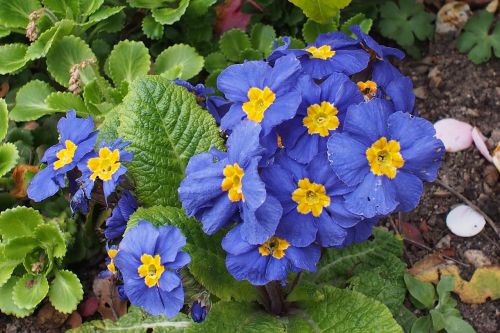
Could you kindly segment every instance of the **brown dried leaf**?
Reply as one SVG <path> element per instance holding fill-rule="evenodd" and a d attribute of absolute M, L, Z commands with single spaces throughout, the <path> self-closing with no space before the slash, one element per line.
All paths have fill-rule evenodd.
<path fill-rule="evenodd" d="M 117 320 L 120 317 L 127 313 L 127 302 L 120 299 L 116 286 L 114 278 L 112 276 L 103 278 L 96 277 L 93 284 L 93 290 L 98 300 L 98 306 L 97 310 L 101 315 L 103 319 Z"/>

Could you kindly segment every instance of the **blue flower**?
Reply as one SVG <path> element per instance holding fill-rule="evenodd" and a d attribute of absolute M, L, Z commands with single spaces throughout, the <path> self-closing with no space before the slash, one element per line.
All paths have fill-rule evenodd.
<path fill-rule="evenodd" d="M 82 176 L 76 180 L 80 183 L 86 197 L 89 199 L 91 198 L 91 193 L 97 180 L 101 180 L 103 184 L 103 189 L 105 200 L 115 191 L 116 187 L 120 182 L 123 175 L 127 172 L 127 168 L 123 162 L 130 162 L 134 154 L 123 149 L 131 143 L 129 142 L 124 142 L 121 138 L 110 144 L 102 143 L 97 153 L 94 151 L 86 155 L 84 159 L 77 165 L 82 174 Z"/>
<path fill-rule="evenodd" d="M 380 60 L 387 60 L 387 57 L 392 56 L 400 60 L 402 60 L 405 56 L 404 52 L 398 49 L 381 45 L 378 43 L 371 37 L 363 32 L 359 25 L 354 25 L 350 27 L 350 31 L 355 34 L 362 47 L 368 52 L 369 52 L 371 56 Z"/>
<path fill-rule="evenodd" d="M 175 79 L 173 82 L 176 84 L 185 88 L 190 92 L 191 92 L 195 95 L 197 103 L 201 106 L 205 108 L 206 106 L 206 101 L 208 96 L 215 93 L 214 89 L 205 87 L 206 86 L 202 84 L 198 84 L 194 87 L 190 82 L 179 79 Z"/>
<path fill-rule="evenodd" d="M 76 112 L 72 110 L 67 113 L 66 117 L 60 119 L 57 126 L 60 137 L 59 143 L 51 147 L 46 150 L 41 162 L 48 165 L 35 175 L 29 185 L 27 192 L 30 199 L 39 202 L 55 194 L 61 188 L 66 188 L 66 173 L 75 168 L 82 158 L 88 153 L 93 150 L 97 137 L 97 133 L 94 129 L 94 123 L 90 116 L 84 119 L 76 117 Z"/>
<path fill-rule="evenodd" d="M 203 305 L 200 301 L 197 300 L 192 303 L 191 310 L 191 316 L 194 322 L 199 323 L 203 322 L 205 320 L 207 313 L 207 307 Z"/>
<path fill-rule="evenodd" d="M 276 236 L 285 239 L 292 245 L 302 247 L 317 241 L 322 247 L 341 246 L 346 236 L 345 228 L 351 227 L 360 221 L 361 217 L 346 211 L 343 195 L 353 190 L 340 181 L 335 175 L 328 164 L 326 153 L 322 153 L 313 158 L 307 166 L 303 166 L 281 153 L 275 160 L 273 165 L 264 169 L 261 174 L 270 194 L 277 198 L 283 207 L 283 216 L 276 231 Z"/>
<path fill-rule="evenodd" d="M 242 237 L 241 224 L 232 229 L 225 237 L 222 242 L 222 247 L 228 254 L 226 258 L 226 266 L 230 274 L 237 280 L 247 280 L 254 285 L 264 285 L 272 281 L 279 280 L 277 281 L 285 280 L 290 271 L 297 272 L 303 270 L 314 272 L 321 253 L 319 245 L 313 244 L 303 247 L 294 246 L 285 239 L 274 236 L 261 244 L 255 245 L 246 242 Z"/>
<path fill-rule="evenodd" d="M 104 234 L 107 240 L 111 240 L 116 239 L 122 237 L 127 225 L 130 216 L 137 210 L 138 206 L 137 202 L 130 192 L 126 190 L 124 190 L 122 195 L 114 209 L 113 208 L 112 214 L 106 221 L 106 226 Z"/>
<path fill-rule="evenodd" d="M 175 317 L 183 307 L 184 301 L 184 293 L 180 276 L 178 271 L 190 262 L 190 256 L 180 250 L 186 245 L 186 239 L 178 228 L 171 226 L 163 226 L 156 228 L 149 222 L 142 220 L 138 225 L 127 232 L 120 244 L 118 252 L 114 258 L 114 263 L 123 276 L 124 290 L 131 303 L 142 308 L 152 315 L 165 315 L 170 318 Z"/>
<path fill-rule="evenodd" d="M 230 109 L 232 105 L 233 104 L 222 97 L 218 96 L 208 96 L 207 100 L 206 101 L 206 107 L 208 111 L 215 119 L 217 124 L 220 125 L 222 117 L 224 117 Z"/>
<path fill-rule="evenodd" d="M 366 241 L 372 235 L 373 227 L 379 222 L 379 218 L 372 218 L 370 219 L 364 219 L 354 226 L 346 229 L 347 234 L 342 247 L 350 246 L 352 243 L 358 243 Z"/>
<path fill-rule="evenodd" d="M 442 142 L 435 137 L 435 130 L 430 122 L 403 112 L 394 112 L 393 106 L 389 101 L 377 99 L 350 107 L 344 123 L 343 133 L 333 133 L 327 144 L 330 163 L 337 176 L 348 185 L 357 187 L 354 191 L 346 195 L 346 207 L 349 211 L 369 218 L 379 215 L 386 215 L 395 210 L 402 211 L 409 211 L 417 205 L 423 190 L 422 180 L 433 181 L 436 177 L 445 150 Z"/>
<path fill-rule="evenodd" d="M 221 121 L 221 129 L 231 130 L 245 118 L 261 124 L 263 131 L 262 135 L 267 135 L 276 126 L 285 121 L 294 117 L 301 98 L 300 94 L 295 88 L 295 82 L 300 73 L 300 63 L 294 56 L 290 55 L 278 59 L 273 67 L 263 61 L 249 61 L 242 64 L 231 65 L 218 76 L 218 87 L 225 95 L 228 100 L 234 103 Z"/>
<path fill-rule="evenodd" d="M 213 234 L 221 228 L 230 224 L 239 216 L 242 220 L 245 239 L 253 243 L 262 242 L 274 233 L 281 216 L 281 206 L 277 200 L 266 194 L 265 186 L 258 173 L 258 166 L 263 150 L 259 143 L 260 125 L 250 121 L 245 121 L 235 128 L 227 140 L 228 152 L 222 152 L 214 148 L 208 152 L 194 156 L 190 160 L 186 169 L 186 176 L 179 187 L 179 196 L 188 216 L 196 216 L 203 225 L 203 230 L 208 234 Z"/>
<path fill-rule="evenodd" d="M 296 117 L 280 126 L 278 130 L 282 138 L 283 145 L 286 147 L 286 151 L 289 156 L 301 163 L 308 163 L 316 155 L 320 152 L 326 151 L 326 143 L 330 134 L 341 129 L 344 118 L 348 107 L 353 104 L 357 104 L 363 101 L 363 97 L 356 85 L 346 75 L 339 73 L 332 73 L 328 78 L 319 85 L 314 82 L 310 77 L 304 76 L 298 83 L 303 95 L 302 102 L 299 107 Z"/>

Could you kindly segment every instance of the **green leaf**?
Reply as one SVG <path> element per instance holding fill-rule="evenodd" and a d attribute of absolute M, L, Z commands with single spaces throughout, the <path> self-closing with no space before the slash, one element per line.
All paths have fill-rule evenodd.
<path fill-rule="evenodd" d="M 195 48 L 184 44 L 176 44 L 164 50 L 157 58 L 154 66 L 157 74 L 160 74 L 168 79 L 174 79 L 179 78 L 183 80 L 187 80 L 195 76 L 202 70 L 204 63 L 203 57 L 198 54 Z"/>
<path fill-rule="evenodd" d="M 31 208 L 19 206 L 11 209 L 8 209 L 0 213 L 0 234 L 4 240 L 6 240 L 24 236 L 32 236 L 34 231 L 39 225 L 43 224 L 43 219 L 39 212 Z"/>
<path fill-rule="evenodd" d="M 302 30 L 302 34 L 304 38 L 307 43 L 313 43 L 319 35 L 324 33 L 336 31 L 338 30 L 338 26 L 335 22 L 320 24 L 310 19 L 308 19 L 304 25 Z"/>
<path fill-rule="evenodd" d="M 477 332 L 474 329 L 470 324 L 463 320 L 463 319 L 451 316 L 446 316 L 448 317 L 444 317 L 444 327 L 447 333 L 473 333 Z"/>
<path fill-rule="evenodd" d="M 83 17 L 87 17 L 97 11 L 103 5 L 104 1 L 105 0 L 78 0 L 80 16 L 81 14 Z"/>
<path fill-rule="evenodd" d="M 46 106 L 55 112 L 66 112 L 71 109 L 76 110 L 78 116 L 83 117 L 88 116 L 89 112 L 87 107 L 82 99 L 79 95 L 75 95 L 69 92 L 52 92 L 45 100 Z"/>
<path fill-rule="evenodd" d="M 2 27 L 0 27 L 0 38 L 3 38 L 9 36 L 11 32 L 8 28 Z"/>
<path fill-rule="evenodd" d="M 120 29 L 120 26 L 114 28 L 114 24 L 111 22 L 113 18 L 118 17 L 123 14 L 124 6 L 117 6 L 113 7 L 103 6 L 96 12 L 89 17 L 87 22 L 81 25 L 83 31 L 84 31 L 95 25 L 97 25 L 94 31 L 98 32 L 100 31 L 115 32 L 116 28 Z M 108 23 L 110 24 L 108 27 Z"/>
<path fill-rule="evenodd" d="M 28 49 L 26 53 L 26 59 L 33 60 L 41 58 L 47 55 L 54 42 L 64 36 L 71 34 L 74 26 L 74 22 L 70 20 L 62 20 L 57 22 L 53 27 L 43 32 L 36 41 L 31 44 Z"/>
<path fill-rule="evenodd" d="M 469 19 L 457 41 L 458 50 L 463 53 L 468 53 L 468 57 L 473 63 L 478 64 L 488 61 L 491 57 L 493 47 L 493 49 L 496 57 L 500 57 L 500 25 L 498 22 L 490 35 L 491 26 L 494 20 L 494 15 L 486 11 L 481 11 Z"/>
<path fill-rule="evenodd" d="M 6 44 L 0 46 L 0 74 L 5 74 L 12 73 L 18 70 L 24 66 L 27 61 L 25 57 L 28 47 L 24 44 L 17 43 L 13 44 Z"/>
<path fill-rule="evenodd" d="M 50 108 L 45 102 L 46 99 L 54 90 L 48 83 L 37 80 L 32 80 L 22 87 L 17 93 L 15 106 L 10 112 L 9 116 L 11 120 L 18 121 L 24 121 L 35 120 L 45 115 L 54 113 L 57 111 Z"/>
<path fill-rule="evenodd" d="M 19 307 L 25 309 L 31 309 L 35 307 L 44 299 L 47 294 L 49 290 L 49 285 L 46 277 L 42 275 L 38 276 L 30 274 L 25 274 L 16 284 L 13 289 L 12 297 L 15 304 Z"/>
<path fill-rule="evenodd" d="M 99 125 L 98 141 L 100 142 L 104 141 L 105 142 L 112 142 L 119 138 L 118 132 L 118 128 L 120 124 L 119 117 L 119 109 L 121 108 L 121 104 L 108 112 L 105 117 L 103 122 Z"/>
<path fill-rule="evenodd" d="M 116 85 L 123 81 L 131 82 L 139 77 L 147 75 L 150 69 L 151 63 L 149 52 L 145 45 L 141 42 L 125 40 L 115 45 L 106 63 L 107 73 Z"/>
<path fill-rule="evenodd" d="M 251 303 L 228 302 L 222 301 L 213 305 L 205 322 L 198 324 L 191 325 L 186 331 L 186 333 L 203 333 L 230 332 L 253 333 L 271 332 L 274 333 L 286 333 L 287 331 L 283 322 L 276 317 L 264 312 L 255 305 Z"/>
<path fill-rule="evenodd" d="M 178 0 L 178 7 L 171 7 L 172 3 L 167 7 L 162 8 L 158 8 L 152 9 L 152 15 L 157 22 L 163 25 L 168 24 L 172 24 L 178 21 L 182 16 L 185 12 L 189 4 L 189 0 Z"/>
<path fill-rule="evenodd" d="M 54 222 L 49 224 L 38 225 L 34 231 L 34 235 L 39 242 L 41 246 L 55 257 L 58 258 L 63 258 L 66 252 L 66 243 L 64 238 L 58 226 Z"/>
<path fill-rule="evenodd" d="M 435 291 L 434 287 L 431 283 L 423 282 L 406 273 L 404 276 L 404 280 L 411 296 L 412 296 L 419 302 L 428 309 L 432 309 L 435 301 Z"/>
<path fill-rule="evenodd" d="M 14 270 L 19 264 L 19 260 L 10 260 L 6 258 L 3 254 L 0 254 L 0 288 L 10 279 Z M 0 308 L 1 310 L 1 305 Z"/>
<path fill-rule="evenodd" d="M 432 327 L 432 322 L 431 318 L 428 314 L 427 316 L 421 317 L 416 320 L 413 325 L 411 329 L 411 333 L 426 333 L 435 332 L 435 331 Z"/>
<path fill-rule="evenodd" d="M 396 314 L 393 313 L 395 319 L 402 328 L 403 328 L 404 332 L 408 333 L 410 332 L 413 325 L 417 319 L 417 318 L 413 312 L 411 311 L 403 305 L 402 305 Z"/>
<path fill-rule="evenodd" d="M 120 112 L 120 125 L 118 133 L 132 143 L 129 147 L 134 153 L 134 159 L 129 165 L 129 173 L 136 181 L 136 194 L 144 206 L 162 205 L 179 206 L 177 189 L 184 176 L 184 169 L 190 157 L 194 155 L 208 150 L 213 146 L 221 148 L 223 143 L 213 117 L 207 112 L 197 105 L 195 96 L 183 88 L 160 76 L 149 76 L 133 82 L 130 88 L 130 92 L 124 100 L 123 112 Z"/>
<path fill-rule="evenodd" d="M 338 289 L 331 286 L 320 287 L 319 291 L 323 296 L 319 299 L 302 299 L 297 302 L 299 308 L 291 311 L 291 315 L 287 319 L 287 333 L 314 333 L 318 332 L 341 333 L 349 332 L 354 333 L 379 332 L 388 333 L 403 332 L 400 326 L 396 323 L 387 307 L 375 300 L 367 297 L 360 293 L 343 289 Z"/>
<path fill-rule="evenodd" d="M 339 13 L 339 10 L 345 8 L 352 0 L 288 0 L 291 2 L 302 10 L 307 17 L 321 24 L 326 24 Z"/>
<path fill-rule="evenodd" d="M 141 219 L 147 220 L 157 226 L 166 225 L 173 225 L 178 227 L 187 238 L 187 244 L 185 249 L 191 256 L 191 262 L 189 266 L 190 273 L 194 276 L 195 279 L 214 295 L 223 300 L 253 300 L 257 298 L 255 288 L 247 282 L 238 282 L 228 273 L 225 264 L 225 254 L 221 247 L 222 234 L 209 236 L 204 233 L 201 228 L 201 224 L 194 219 L 187 218 L 183 210 L 179 208 L 157 206 L 149 208 L 139 208 L 130 218 L 127 228 L 129 229 L 136 226 Z"/>
<path fill-rule="evenodd" d="M 56 270 L 54 279 L 51 283 L 49 293 L 48 291 L 49 300 L 56 310 L 63 313 L 70 313 L 76 309 L 78 304 L 83 298 L 83 288 L 76 274 L 66 270 Z"/>
<path fill-rule="evenodd" d="M 5 143 L 0 146 L 0 177 L 4 176 L 7 173 L 15 166 L 19 158 L 19 154 L 17 149 L 15 145 L 11 143 Z"/>
<path fill-rule="evenodd" d="M 41 8 L 40 2 L 37 0 L 0 0 L 0 21 L 3 26 L 9 28 L 20 28 L 25 29 L 28 24 L 29 20 L 29 14 L 38 9 Z"/>
<path fill-rule="evenodd" d="M 35 237 L 29 236 L 22 236 L 10 240 L 6 243 L 4 251 L 5 257 L 10 260 L 24 260 L 25 257 L 39 245 Z"/>
<path fill-rule="evenodd" d="M 161 39 L 164 33 L 164 28 L 160 23 L 156 22 L 152 16 L 147 16 L 143 18 L 142 26 L 142 30 L 145 35 L 149 38 L 155 40 Z"/>
<path fill-rule="evenodd" d="M 264 56 L 262 52 L 258 50 L 252 49 L 246 49 L 241 52 L 241 58 L 246 61 L 253 60 L 261 60 Z"/>
<path fill-rule="evenodd" d="M 186 14 L 196 17 L 201 16 L 206 14 L 208 10 L 217 0 L 191 0 L 187 9 Z"/>
<path fill-rule="evenodd" d="M 20 279 L 20 277 L 12 276 L 9 281 L 4 284 L 4 285 L 0 287 L 0 311 L 8 315 L 14 315 L 17 317 L 23 317 L 27 316 L 33 312 L 35 308 L 29 309 L 20 308 L 16 305 L 13 300 L 13 290 L 16 285 Z"/>
<path fill-rule="evenodd" d="M 359 13 L 351 17 L 343 23 L 340 30 L 345 33 L 350 35 L 354 38 L 354 34 L 351 33 L 349 29 L 352 25 L 359 25 L 363 32 L 367 34 L 368 34 L 371 29 L 373 23 L 373 19 L 367 18 L 364 13 Z"/>
<path fill-rule="evenodd" d="M 259 50 L 263 52 L 265 57 L 266 57 L 272 52 L 274 41 L 276 37 L 276 33 L 273 27 L 268 25 L 265 25 L 261 23 L 256 23 L 253 27 L 251 31 L 251 37 L 250 37 L 253 48 Z"/>
<path fill-rule="evenodd" d="M 69 87 L 70 71 L 72 66 L 80 63 L 86 60 L 95 59 L 95 56 L 85 41 L 78 37 L 74 36 L 65 36 L 54 44 L 48 53 L 46 61 L 47 65 L 47 69 L 53 78 L 60 84 L 65 87 Z M 88 66 L 80 71 L 80 79 L 84 85 L 92 80 L 96 77 L 92 66 Z"/>
<path fill-rule="evenodd" d="M 219 47 L 223 54 L 230 60 L 234 62 L 238 62 L 243 60 L 241 57 L 241 52 L 242 50 L 251 48 L 251 42 L 248 36 L 242 31 L 238 29 L 232 29 L 225 32 L 221 37 L 219 41 Z"/>
<path fill-rule="evenodd" d="M 401 256 L 403 252 L 403 245 L 401 240 L 396 238 L 392 233 L 383 230 L 379 228 L 375 228 L 373 234 L 375 235 L 373 240 L 360 243 L 355 243 L 348 247 L 341 249 L 327 249 L 322 256 L 316 273 L 312 274 L 311 278 L 316 282 L 331 282 L 337 278 L 346 276 L 349 272 L 353 273 L 380 266 L 386 261 L 386 257 L 391 254 L 397 257 Z"/>
<path fill-rule="evenodd" d="M 222 53 L 218 52 L 214 52 L 206 56 L 205 61 L 205 69 L 209 72 L 211 73 L 218 70 L 222 70 L 226 68 L 228 66 L 228 62 L 224 55 Z"/>
<path fill-rule="evenodd" d="M 9 122 L 8 116 L 8 112 L 7 105 L 4 99 L 0 99 L 0 142 L 4 139 L 7 134 L 8 129 L 9 125 L 8 120 Z"/>

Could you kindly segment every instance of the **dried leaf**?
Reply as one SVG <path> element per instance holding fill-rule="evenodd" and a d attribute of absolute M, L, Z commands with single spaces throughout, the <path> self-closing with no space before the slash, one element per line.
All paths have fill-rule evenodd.
<path fill-rule="evenodd" d="M 127 313 L 127 302 L 120 299 L 119 296 L 114 279 L 112 276 L 102 278 L 96 277 L 93 284 L 93 290 L 98 300 L 98 306 L 97 310 L 101 315 L 103 319 L 107 319 L 116 320 L 120 317 Z"/>
<path fill-rule="evenodd" d="M 415 242 L 420 243 L 420 244 L 425 243 L 423 239 L 420 231 L 417 227 L 410 223 L 406 222 L 398 222 L 398 227 L 402 234 L 404 239 L 408 239 Z"/>

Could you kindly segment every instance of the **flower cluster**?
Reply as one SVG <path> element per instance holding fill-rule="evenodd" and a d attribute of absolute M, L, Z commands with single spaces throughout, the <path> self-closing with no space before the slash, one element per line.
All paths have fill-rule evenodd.
<path fill-rule="evenodd" d="M 218 77 L 218 87 L 226 99 L 223 112 L 211 111 L 221 116 L 221 128 L 229 134 L 226 152 L 215 149 L 192 157 L 186 169 L 186 175 L 179 188 L 179 196 L 186 213 L 197 218 L 208 235 L 234 225 L 221 242 L 226 253 L 226 268 L 238 280 L 247 280 L 255 285 L 263 285 L 273 281 L 285 281 L 289 272 L 315 271 L 322 247 L 341 247 L 366 240 L 370 236 L 373 227 L 381 217 L 396 211 L 409 211 L 417 205 L 423 191 L 423 181 L 434 181 L 445 149 L 436 137 L 432 124 L 414 115 L 414 97 L 411 80 L 389 62 L 389 57 L 404 58 L 401 51 L 378 44 L 355 25 L 351 30 L 356 39 L 339 32 L 321 34 L 314 43 L 301 50 L 290 49 L 290 39 L 283 37 L 284 45 L 277 45 L 268 59 L 229 66 Z"/>

